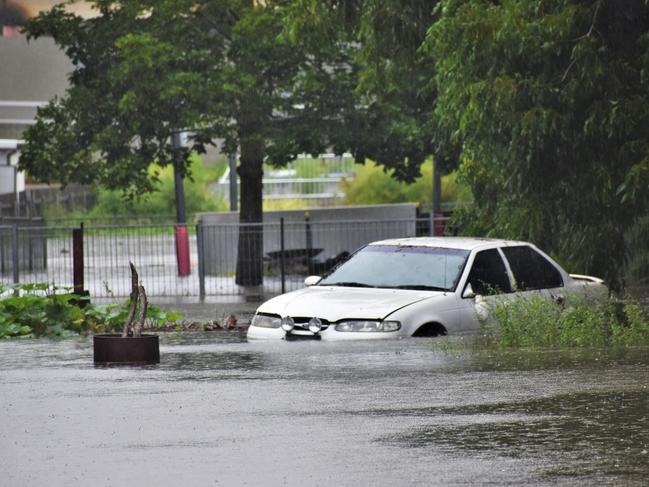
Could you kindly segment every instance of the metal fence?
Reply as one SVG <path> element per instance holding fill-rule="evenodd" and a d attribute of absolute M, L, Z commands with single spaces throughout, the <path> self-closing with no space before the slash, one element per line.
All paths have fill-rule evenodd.
<path fill-rule="evenodd" d="M 61 227 L 51 228 L 41 225 L 26 225 L 0 225 L 0 283 L 24 283 L 47 282 L 62 286 L 72 286 L 72 258 L 71 254 L 72 244 L 72 228 Z"/>
<path fill-rule="evenodd" d="M 269 166 L 264 166 L 263 189 L 264 200 L 293 200 L 298 201 L 306 207 L 326 207 L 340 204 L 345 196 L 340 187 L 341 179 L 352 177 L 357 166 L 351 154 L 346 154 L 339 156 L 332 154 L 322 154 L 315 158 L 304 156 L 288 163 L 285 167 L 280 169 Z M 230 199 L 230 172 L 228 168 L 224 175 L 211 188 L 215 193 L 225 199 Z"/>
<path fill-rule="evenodd" d="M 167 224 L 135 225 L 85 226 L 83 233 L 83 253 L 84 287 L 92 297 L 125 297 L 130 291 L 129 261 L 134 262 L 149 296 L 169 296 L 222 297 L 234 300 L 257 300 L 302 287 L 304 278 L 311 274 L 323 274 L 349 254 L 368 243 L 379 239 L 430 234 L 430 219 L 409 220 L 302 222 L 273 222 L 247 226 L 263 236 L 261 268 L 263 281 L 253 286 L 238 286 L 235 279 L 239 248 L 240 224 L 200 224 L 188 230 L 190 275 L 179 276 L 176 226 Z M 0 226 L 0 283 L 45 283 L 73 287 L 73 227 L 23 226 Z"/>

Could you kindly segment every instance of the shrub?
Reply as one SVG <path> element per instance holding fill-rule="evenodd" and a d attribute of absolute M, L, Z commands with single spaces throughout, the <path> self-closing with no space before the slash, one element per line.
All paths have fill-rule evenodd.
<path fill-rule="evenodd" d="M 345 194 L 344 204 L 351 205 L 383 204 L 409 202 L 432 203 L 432 192 L 433 166 L 431 161 L 424 163 L 421 168 L 422 176 L 418 178 L 411 184 L 399 182 L 381 167 L 368 160 L 364 165 L 358 166 L 354 177 L 348 180 L 344 179 L 340 184 L 340 188 Z M 470 201 L 472 198 L 467 187 L 460 185 L 456 180 L 455 174 L 450 174 L 442 177 L 442 200 L 447 201 Z"/>
<path fill-rule="evenodd" d="M 626 324 L 621 326 L 614 327 L 612 331 L 612 340 L 614 344 L 627 346 L 641 344 L 649 344 L 649 320 L 641 306 L 636 303 L 630 303 L 625 305 L 624 311 L 624 315 L 626 319 Z"/>
<path fill-rule="evenodd" d="M 0 338 L 29 335 L 40 336 L 44 335 L 63 336 L 79 333 L 83 327 L 84 320 L 83 311 L 73 304 L 73 300 L 79 297 L 68 292 L 60 293 L 61 288 L 53 287 L 46 284 L 26 284 L 12 286 L 0 285 L 0 294 L 11 292 L 0 300 Z"/>
<path fill-rule="evenodd" d="M 100 189 L 98 193 L 97 204 L 89 213 L 89 218 L 106 216 L 143 215 L 175 215 L 175 191 L 173 166 L 167 166 L 161 169 L 152 165 L 152 171 L 158 172 L 160 181 L 155 192 L 147 195 L 143 195 L 140 199 L 131 201 L 124 199 L 121 191 Z M 187 214 L 205 211 L 223 211 L 227 209 L 226 202 L 214 196 L 208 189 L 208 184 L 211 179 L 209 169 L 205 168 L 199 158 L 192 157 L 192 177 L 184 179 L 185 195 L 185 204 Z"/>
<path fill-rule="evenodd" d="M 36 284 L 0 285 L 0 338 L 6 338 L 24 336 L 71 336 L 89 332 L 110 332 L 121 331 L 128 308 L 128 303 L 120 304 L 95 305 L 91 304 L 81 309 L 77 304 L 79 297 L 71 293 L 69 288 L 62 288 L 41 283 Z M 147 316 L 147 327 L 152 328 L 164 327 L 168 322 L 177 320 L 181 315 L 168 312 L 149 304 Z"/>
<path fill-rule="evenodd" d="M 498 300 L 491 307 L 491 320 L 485 327 L 485 335 L 489 342 L 502 347 L 587 347 L 649 345 L 649 317 L 638 303 L 619 301 L 613 298 L 604 303 L 595 303 L 585 298 L 569 296 L 564 303 L 558 304 L 539 295 L 531 297 L 518 296 L 512 299 Z"/>
<path fill-rule="evenodd" d="M 649 284 L 649 217 L 644 217 L 638 219 L 632 228 L 626 233 L 625 237 L 626 247 L 629 251 L 626 262 L 625 273 L 625 280 L 628 286 L 640 286 L 646 288 Z"/>
<path fill-rule="evenodd" d="M 86 311 L 86 317 L 88 321 L 88 331 L 95 333 L 113 333 L 122 331 L 128 312 L 128 301 L 121 304 L 115 303 L 89 306 Z M 150 303 L 147 308 L 147 316 L 145 327 L 149 329 L 165 328 L 169 323 L 180 319 L 183 315 L 164 310 Z M 135 316 L 139 316 L 140 308 L 139 301 L 136 307 Z"/>
<path fill-rule="evenodd" d="M 79 211 L 73 213 L 55 205 L 46 210 L 46 216 L 49 220 L 63 217 L 81 220 L 88 220 L 132 216 L 175 216 L 175 192 L 173 167 L 171 165 L 161 168 L 152 163 L 150 172 L 158 175 L 159 181 L 153 193 L 143 195 L 137 199 L 131 200 L 125 199 L 121 191 L 102 188 L 97 189 L 97 198 L 95 206 L 87 212 Z M 210 211 L 227 211 L 227 204 L 225 200 L 212 194 L 209 189 L 209 183 L 216 181 L 225 168 L 223 164 L 215 166 L 205 166 L 200 157 L 192 155 L 191 176 L 184 179 L 186 213 L 190 215 L 197 212 Z"/>

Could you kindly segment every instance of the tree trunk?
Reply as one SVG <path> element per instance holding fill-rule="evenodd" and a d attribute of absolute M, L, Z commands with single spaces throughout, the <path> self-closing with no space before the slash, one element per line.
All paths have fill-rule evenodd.
<path fill-rule="evenodd" d="M 238 250 L 235 281 L 237 285 L 248 286 L 260 286 L 263 281 L 263 235 L 262 186 L 264 142 L 259 136 L 253 134 L 240 137 L 241 155 L 238 171 L 241 187 Z"/>

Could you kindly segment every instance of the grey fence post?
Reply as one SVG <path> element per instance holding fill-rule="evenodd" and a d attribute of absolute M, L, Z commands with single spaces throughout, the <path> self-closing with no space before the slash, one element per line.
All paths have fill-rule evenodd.
<path fill-rule="evenodd" d="M 285 233 L 284 220 L 283 216 L 280 220 L 280 259 L 281 281 L 281 291 L 283 295 L 286 292 L 285 287 Z"/>
<path fill-rule="evenodd" d="M 313 238 L 311 225 L 310 220 L 310 213 L 306 211 L 304 216 L 305 220 L 305 228 L 306 236 L 305 234 L 306 246 L 306 258 L 305 262 L 307 266 L 308 272 L 311 275 L 312 263 L 311 259 L 312 257 L 311 253 L 313 246 Z"/>
<path fill-rule="evenodd" d="M 19 253 L 18 240 L 18 227 L 15 223 L 13 226 L 12 239 L 12 254 L 13 276 L 13 284 L 19 284 L 19 258 L 18 251 Z"/>
<path fill-rule="evenodd" d="M 305 217 L 306 246 L 307 252 L 310 252 L 313 246 L 313 242 L 311 226 L 310 221 L 310 214 L 309 212 L 305 212 Z"/>
<path fill-rule="evenodd" d="M 204 243 L 204 226 L 203 221 L 199 220 L 196 226 L 197 245 L 198 263 L 199 291 L 199 297 L 201 301 L 204 300 L 206 294 L 205 289 L 205 266 Z"/>
<path fill-rule="evenodd" d="M 5 248 L 7 245 L 5 234 L 5 228 L 2 228 L 0 234 L 0 273 L 4 274 L 5 270 Z M 1 225 L 1 220 L 0 223 Z"/>
<path fill-rule="evenodd" d="M 229 185 L 230 207 L 230 211 L 234 212 L 238 210 L 238 203 L 237 170 L 237 157 L 236 153 L 229 153 Z"/>
<path fill-rule="evenodd" d="M 31 273 L 34 269 L 33 255 L 34 251 L 33 246 L 33 239 L 34 231 L 32 231 L 28 226 L 27 232 L 28 232 L 26 236 L 27 237 L 28 245 L 28 268 Z"/>
<path fill-rule="evenodd" d="M 43 269 L 47 269 L 47 242 L 48 234 L 47 227 L 45 227 L 43 231 L 42 246 L 42 247 Z"/>

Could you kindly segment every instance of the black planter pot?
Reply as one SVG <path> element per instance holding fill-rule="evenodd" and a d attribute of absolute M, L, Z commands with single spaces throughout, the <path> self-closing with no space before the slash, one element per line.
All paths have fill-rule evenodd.
<path fill-rule="evenodd" d="M 129 364 L 151 364 L 160 362 L 159 345 L 158 335 L 143 335 L 139 337 L 123 337 L 118 334 L 103 334 L 101 335 L 95 335 L 93 339 L 94 357 L 94 363 L 110 364 L 114 363 Z"/>

